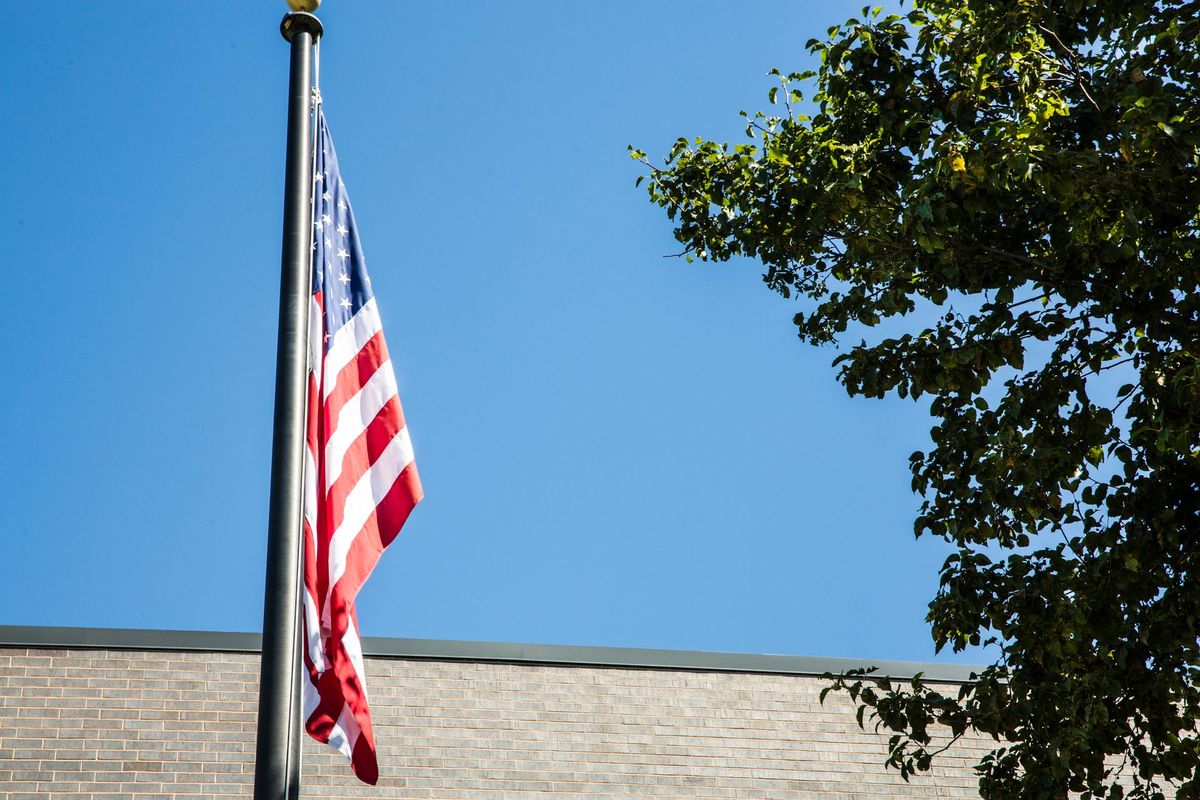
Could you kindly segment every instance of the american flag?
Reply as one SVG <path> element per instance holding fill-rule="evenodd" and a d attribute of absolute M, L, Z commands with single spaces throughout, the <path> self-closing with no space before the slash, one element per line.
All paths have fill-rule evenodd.
<path fill-rule="evenodd" d="M 305 644 L 304 649 L 303 710 L 307 732 L 314 738 L 346 754 L 358 779 L 375 785 L 378 771 L 354 601 L 360 588 L 423 494 L 388 352 L 352 212 L 324 115 L 318 104 L 313 201 L 313 263 L 309 331 L 309 373 L 304 511 L 304 590 L 302 596 Z"/>

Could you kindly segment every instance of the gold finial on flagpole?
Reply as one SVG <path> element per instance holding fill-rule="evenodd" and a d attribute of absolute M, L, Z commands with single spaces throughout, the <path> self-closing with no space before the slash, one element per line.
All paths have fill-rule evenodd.
<path fill-rule="evenodd" d="M 316 11 L 320 4 L 321 0 L 287 0 L 287 5 L 294 11 L 298 11 L 312 13 Z"/>

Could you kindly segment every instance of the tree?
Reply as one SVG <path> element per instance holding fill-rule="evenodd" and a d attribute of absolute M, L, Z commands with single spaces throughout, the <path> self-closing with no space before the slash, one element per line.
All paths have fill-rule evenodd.
<path fill-rule="evenodd" d="M 926 398 L 932 415 L 931 449 L 911 456 L 912 487 L 925 498 L 914 529 L 953 544 L 927 617 L 937 649 L 992 643 L 999 657 L 955 696 L 944 696 L 919 680 L 901 687 L 867 675 L 841 675 L 830 688 L 850 691 L 880 727 L 892 731 L 889 762 L 907 776 L 930 767 L 935 722 L 957 736 L 970 729 L 996 737 L 996 748 L 977 766 L 983 798 L 1158 797 L 1172 784 L 1180 797 L 1200 797 L 1200 646 L 1200 186 L 1200 3 L 1177 0 L 917 0 L 910 14 L 887 16 L 869 9 L 806 46 L 821 59 L 818 71 L 781 75 L 768 96 L 775 113 L 746 115 L 748 141 L 734 145 L 680 138 L 658 168 L 638 149 L 652 201 L 664 208 L 689 259 L 757 258 L 770 289 L 805 301 L 795 320 L 801 340 L 824 345 L 888 321 L 901 335 L 865 339 L 834 358 L 850 395 Z M 1115 766 L 1134 774 L 1132 791 L 1117 785 Z"/>

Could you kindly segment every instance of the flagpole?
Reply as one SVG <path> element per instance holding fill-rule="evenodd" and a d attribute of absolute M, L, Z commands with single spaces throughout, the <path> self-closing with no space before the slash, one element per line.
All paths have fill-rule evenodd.
<path fill-rule="evenodd" d="M 305 11 L 315 10 L 320 0 L 289 0 L 291 7 L 306 9 L 284 16 L 280 31 L 291 47 L 284 200 L 284 216 L 266 574 L 258 725 L 253 800 L 290 800 L 299 796 L 299 753 L 301 740 L 299 697 L 300 662 L 299 593 L 302 554 L 303 472 L 306 424 L 308 310 L 310 302 L 310 262 L 312 167 L 312 48 L 324 31 L 318 18 Z"/>

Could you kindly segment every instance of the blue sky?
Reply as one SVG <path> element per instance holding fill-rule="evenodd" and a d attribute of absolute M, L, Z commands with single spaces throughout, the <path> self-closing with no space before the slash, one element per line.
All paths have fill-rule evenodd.
<path fill-rule="evenodd" d="M 913 541 L 907 455 L 927 442 L 927 409 L 913 402 L 850 400 L 832 378 L 835 349 L 801 345 L 789 320 L 797 307 L 763 288 L 757 264 L 690 265 L 677 258 L 667 219 L 633 184 L 640 168 L 625 153 L 629 143 L 661 155 L 678 135 L 739 138 L 739 110 L 765 106 L 769 69 L 809 66 L 803 43 L 859 9 L 845 2 L 408 3 L 326 0 L 321 82 L 328 117 L 358 220 L 427 494 L 359 599 L 364 634 L 915 659 L 933 656 L 923 618 L 943 552 L 936 541 Z M 255 631 L 261 610 L 279 260 L 287 47 L 277 32 L 283 2 L 141 3 L 21 3 L 8 8 L 0 42 L 6 172 L 0 207 L 6 301 L 0 441 L 8 577 L 0 587 L 0 623 Z"/>

